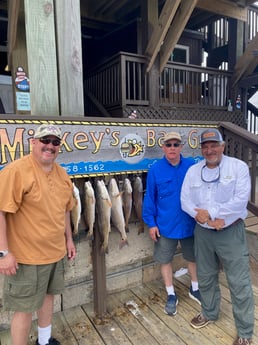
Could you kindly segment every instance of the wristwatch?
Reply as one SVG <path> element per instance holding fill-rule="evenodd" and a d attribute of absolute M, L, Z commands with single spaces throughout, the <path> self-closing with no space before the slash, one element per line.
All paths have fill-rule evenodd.
<path fill-rule="evenodd" d="M 2 250 L 4 251 L 0 251 L 0 259 L 1 259 L 8 255 L 9 251 L 7 250 Z"/>

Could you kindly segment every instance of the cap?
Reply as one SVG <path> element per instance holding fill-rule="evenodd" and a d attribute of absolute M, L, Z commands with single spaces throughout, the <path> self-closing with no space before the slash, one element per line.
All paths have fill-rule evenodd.
<path fill-rule="evenodd" d="M 55 125 L 51 124 L 41 124 L 35 131 L 34 138 L 40 138 L 51 135 L 54 136 L 55 136 L 60 139 L 62 139 L 61 129 Z"/>
<path fill-rule="evenodd" d="M 200 137 L 200 142 L 201 144 L 206 142 L 209 141 L 222 142 L 223 140 L 222 136 L 218 129 L 208 129 L 204 131 L 203 131 Z"/>
<path fill-rule="evenodd" d="M 168 132 L 170 133 L 166 133 L 163 138 L 163 142 L 169 141 L 170 140 L 175 139 L 181 142 L 182 140 L 182 139 L 179 133 L 175 132 Z"/>

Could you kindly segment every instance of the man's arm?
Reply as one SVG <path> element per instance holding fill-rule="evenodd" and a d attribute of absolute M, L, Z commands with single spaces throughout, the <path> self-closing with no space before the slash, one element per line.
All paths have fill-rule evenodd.
<path fill-rule="evenodd" d="M 16 274 L 16 270 L 18 269 L 18 265 L 15 258 L 13 254 L 9 252 L 5 257 L 1 258 L 0 259 L 0 274 L 8 275 L 12 275 Z M 7 231 L 6 220 L 6 213 L 2 211 L 0 211 L 0 251 L 8 251 Z"/>

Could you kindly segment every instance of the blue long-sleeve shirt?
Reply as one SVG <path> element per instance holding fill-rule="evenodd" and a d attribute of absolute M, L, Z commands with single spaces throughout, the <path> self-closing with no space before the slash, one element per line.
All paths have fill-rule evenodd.
<path fill-rule="evenodd" d="M 193 159 L 180 156 L 180 163 L 176 166 L 171 165 L 165 156 L 155 163 L 150 169 L 147 176 L 147 182 L 146 191 L 143 204 L 143 219 L 149 228 L 157 226 L 161 235 L 168 238 L 181 239 L 193 236 L 195 220 L 182 210 L 180 200 L 181 187 L 186 173 L 189 167 L 195 163 Z"/>

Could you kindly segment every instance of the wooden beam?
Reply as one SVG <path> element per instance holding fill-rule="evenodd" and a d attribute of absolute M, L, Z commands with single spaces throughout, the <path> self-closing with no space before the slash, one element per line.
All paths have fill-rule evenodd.
<path fill-rule="evenodd" d="M 11 69 L 12 65 L 12 60 L 11 58 L 13 49 L 14 49 L 16 41 L 17 31 L 18 20 L 20 7 L 20 0 L 14 0 L 8 2 L 8 31 L 7 35 L 8 45 L 8 64 L 9 70 Z"/>
<path fill-rule="evenodd" d="M 184 29 L 188 20 L 190 17 L 195 7 L 198 0 L 182 0 L 177 12 L 173 20 L 163 44 L 160 51 L 160 73 L 162 72 L 168 60 Z"/>
<path fill-rule="evenodd" d="M 105 316 L 107 307 L 106 303 L 107 299 L 106 278 L 106 266 L 105 253 L 101 253 L 101 238 L 100 234 L 102 230 L 98 216 L 96 212 L 96 218 L 99 221 L 95 222 L 94 231 L 94 239 L 92 245 L 92 256 L 93 278 L 93 283 L 94 305 L 94 310 L 96 317 L 101 319 Z"/>
<path fill-rule="evenodd" d="M 147 67 L 146 72 L 149 72 L 156 58 L 164 39 L 166 35 L 172 20 L 181 1 L 182 0 L 166 0 L 166 1 L 162 9 L 156 28 L 154 28 L 153 33 L 148 43 L 146 50 L 144 54 L 145 55 L 149 57 L 149 62 Z"/>
<path fill-rule="evenodd" d="M 251 75 L 254 71 L 258 65 L 258 58 L 257 56 L 253 56 L 253 57 L 250 62 L 246 69 L 246 71 L 243 75 L 243 77 L 245 77 Z"/>
<path fill-rule="evenodd" d="M 59 93 L 60 105 L 60 113 L 66 116 L 84 116 L 83 76 L 82 57 L 81 34 L 80 11 L 80 0 L 63 0 L 61 1 L 55 1 L 55 12 L 56 32 L 58 64 Z"/>
<path fill-rule="evenodd" d="M 248 45 L 244 53 L 238 60 L 235 66 L 231 81 L 231 87 L 233 88 L 238 82 L 241 78 L 245 76 L 247 71 L 250 75 L 251 74 L 257 65 L 257 57 L 252 53 L 257 49 L 258 43 L 258 34 L 256 34 L 256 35 Z"/>
<path fill-rule="evenodd" d="M 246 6 L 249 6 L 255 3 L 256 2 L 258 1 L 256 0 L 246 0 Z"/>
<path fill-rule="evenodd" d="M 212 12 L 219 14 L 223 16 L 229 17 L 244 21 L 246 22 L 247 20 L 247 7 L 244 8 L 240 6 L 238 6 L 236 2 L 229 1 L 225 0 L 198 0 L 196 7 L 200 8 L 200 9 Z"/>
<path fill-rule="evenodd" d="M 88 89 L 85 89 L 84 91 L 86 95 L 98 110 L 101 114 L 102 115 L 106 117 L 112 117 L 111 114 L 109 114 L 105 108 L 97 99 Z"/>
<path fill-rule="evenodd" d="M 55 26 L 55 22 L 53 0 L 43 1 L 45 0 L 24 0 L 26 31 L 26 37 L 30 85 L 31 115 L 42 114 L 40 115 L 55 116 L 60 116 L 58 88 L 57 59 L 56 52 Z"/>
<path fill-rule="evenodd" d="M 239 87 L 248 88 L 252 87 L 253 86 L 258 86 L 258 73 L 250 75 L 249 75 L 241 79 L 241 81 L 239 83 Z"/>
<path fill-rule="evenodd" d="M 27 51 L 26 40 L 25 25 L 23 13 L 20 12 L 17 27 L 16 39 L 15 44 L 10 55 L 11 59 L 10 65 L 12 74 L 14 80 L 16 79 L 18 70 L 22 69 L 25 74 L 25 76 L 29 77 L 28 64 Z M 26 114 L 30 113 L 29 107 L 25 110 L 19 100 L 27 94 L 28 96 L 28 92 L 23 92 L 23 96 L 21 96 L 20 89 L 16 87 L 16 83 L 13 83 L 14 106 L 16 114 Z M 9 67 L 9 62 L 8 65 Z"/>

